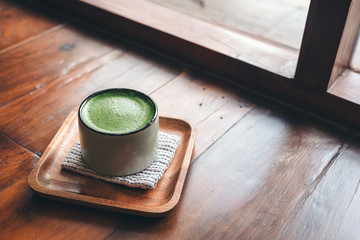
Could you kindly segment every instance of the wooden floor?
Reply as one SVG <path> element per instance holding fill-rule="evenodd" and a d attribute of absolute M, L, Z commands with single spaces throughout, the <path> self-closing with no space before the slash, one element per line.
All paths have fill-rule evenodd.
<path fill-rule="evenodd" d="M 218 80 L 200 73 L 190 71 L 165 56 L 161 56 L 121 40 L 117 40 L 79 24 L 58 16 L 48 10 L 42 11 L 31 5 L 0 0 L 0 232 L 0 239 L 344 239 L 360 239 L 360 139 L 357 134 L 281 104 L 223 83 Z M 179 204 L 165 218 L 151 219 L 74 205 L 46 199 L 36 195 L 27 183 L 28 175 L 69 113 L 89 94 L 98 90 L 111 87 L 125 87 L 137 89 L 151 95 L 159 106 L 160 115 L 172 116 L 191 121 L 196 127 L 198 132 L 193 157 Z"/>

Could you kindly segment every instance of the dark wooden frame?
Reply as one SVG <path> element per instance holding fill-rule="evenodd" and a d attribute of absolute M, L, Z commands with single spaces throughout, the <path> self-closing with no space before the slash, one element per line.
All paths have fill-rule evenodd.
<path fill-rule="evenodd" d="M 240 86 L 250 88 L 282 101 L 285 101 L 310 112 L 334 121 L 356 130 L 360 130 L 360 102 L 350 101 L 357 98 L 348 97 L 343 98 L 335 88 L 337 79 L 348 66 L 355 41 L 360 22 L 360 0 L 312 0 L 310 6 L 300 52 L 292 49 L 256 38 L 245 33 L 235 32 L 144 0 L 86 0 L 78 1 L 64 0 L 60 1 L 56 0 L 47 1 L 37 0 L 45 4 L 50 4 L 65 11 L 69 14 L 108 31 L 113 34 L 141 44 L 146 47 L 164 53 L 177 59 L 190 66 L 194 66 Z M 187 29 L 191 24 L 191 30 Z"/>

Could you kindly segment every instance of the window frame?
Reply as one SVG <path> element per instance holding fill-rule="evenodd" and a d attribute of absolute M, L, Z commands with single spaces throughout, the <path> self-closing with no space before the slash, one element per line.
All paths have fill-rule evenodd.
<path fill-rule="evenodd" d="M 145 0 L 83 0 L 79 1 L 65 0 L 36 0 L 44 4 L 50 4 L 87 23 L 105 30 L 117 36 L 122 37 L 151 49 L 173 57 L 190 67 L 195 67 L 215 75 L 220 79 L 231 82 L 239 86 L 249 88 L 279 100 L 284 101 L 312 113 L 326 118 L 358 131 L 360 130 L 360 102 L 352 101 L 360 98 L 343 97 L 337 87 L 336 81 L 345 79 L 339 77 L 348 68 L 360 23 L 360 0 L 311 0 L 300 51 L 292 49 L 256 38 L 245 33 L 239 33 L 233 34 L 230 30 L 178 12 Z M 234 45 L 239 52 L 234 56 L 226 47 L 229 42 Z M 218 38 L 212 42 L 207 35 L 207 31 L 215 31 Z M 191 25 L 191 31 L 187 31 L 183 24 Z M 274 62 L 274 53 L 278 60 Z"/>

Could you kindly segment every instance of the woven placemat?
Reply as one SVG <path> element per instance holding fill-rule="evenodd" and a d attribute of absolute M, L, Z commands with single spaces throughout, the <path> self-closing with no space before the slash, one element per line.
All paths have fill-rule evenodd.
<path fill-rule="evenodd" d="M 78 142 L 75 144 L 66 156 L 62 163 L 62 168 L 84 175 L 103 180 L 112 183 L 124 185 L 129 187 L 147 189 L 154 189 L 166 170 L 174 156 L 179 144 L 180 140 L 178 136 L 162 132 L 159 132 L 159 136 L 158 139 L 159 143 L 158 148 L 158 157 L 149 167 L 142 171 L 131 175 L 123 176 L 119 176 L 113 177 L 100 174 L 89 168 L 83 160 L 81 154 L 80 142 Z"/>

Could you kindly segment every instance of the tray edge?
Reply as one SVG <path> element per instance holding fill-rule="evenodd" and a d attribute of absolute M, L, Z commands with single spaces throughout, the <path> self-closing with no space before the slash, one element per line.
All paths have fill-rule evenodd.
<path fill-rule="evenodd" d="M 129 205 L 129 208 L 119 207 L 109 204 L 100 204 L 98 200 L 102 200 L 99 198 L 90 196 L 86 196 L 87 199 L 91 197 L 94 201 L 90 202 L 83 199 L 82 195 L 71 193 L 66 193 L 68 196 L 64 197 L 65 193 L 47 188 L 40 183 L 37 178 L 40 168 L 50 154 L 53 149 L 51 146 L 53 146 L 64 137 L 66 130 L 69 126 L 69 123 L 77 116 L 76 113 L 78 108 L 71 111 L 55 135 L 39 160 L 29 174 L 28 181 L 29 186 L 40 196 L 64 202 L 72 203 L 80 205 L 118 212 L 122 213 L 138 215 L 148 217 L 162 217 L 172 210 L 178 203 L 180 199 L 193 153 L 197 132 L 195 127 L 191 122 L 184 120 L 167 116 L 159 116 L 161 118 L 179 121 L 186 124 L 189 128 L 190 134 L 180 171 L 179 176 L 174 188 L 174 192 L 169 201 L 162 205 L 154 207 Z M 71 199 L 68 195 L 72 196 Z"/>

